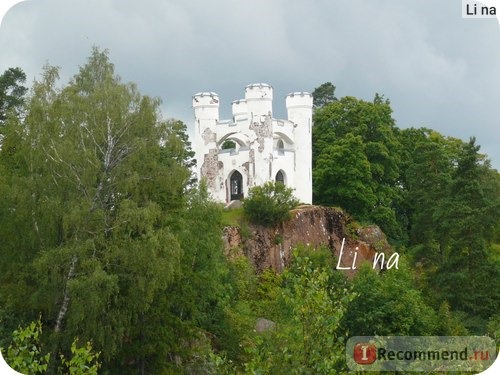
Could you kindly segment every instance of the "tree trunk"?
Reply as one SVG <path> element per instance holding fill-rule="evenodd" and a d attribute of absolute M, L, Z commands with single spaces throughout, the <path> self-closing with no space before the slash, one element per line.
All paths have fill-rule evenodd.
<path fill-rule="evenodd" d="M 55 332 L 60 332 L 63 321 L 67 312 L 70 300 L 68 289 L 68 283 L 70 279 L 74 276 L 76 265 L 78 259 L 76 255 L 74 255 L 71 261 L 70 267 L 68 273 L 65 286 L 64 291 L 63 301 L 58 315 L 55 327 Z"/>

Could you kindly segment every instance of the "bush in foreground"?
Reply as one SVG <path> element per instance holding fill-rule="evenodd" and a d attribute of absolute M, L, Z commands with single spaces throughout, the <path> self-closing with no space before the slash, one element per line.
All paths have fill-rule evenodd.
<path fill-rule="evenodd" d="M 267 226 L 274 226 L 288 219 L 290 215 L 289 211 L 298 205 L 299 201 L 293 196 L 293 189 L 286 187 L 283 183 L 270 181 L 261 186 L 257 186 L 249 190 L 249 197 L 244 200 L 243 205 L 244 211 L 252 223 Z"/>

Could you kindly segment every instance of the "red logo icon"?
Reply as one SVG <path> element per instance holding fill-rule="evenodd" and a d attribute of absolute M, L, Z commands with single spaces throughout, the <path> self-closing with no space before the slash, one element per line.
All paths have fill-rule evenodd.
<path fill-rule="evenodd" d="M 370 343 L 359 343 L 354 346 L 354 354 L 353 352 L 354 361 L 359 364 L 373 364 L 376 360 L 376 354 L 377 350 L 375 345 Z"/>

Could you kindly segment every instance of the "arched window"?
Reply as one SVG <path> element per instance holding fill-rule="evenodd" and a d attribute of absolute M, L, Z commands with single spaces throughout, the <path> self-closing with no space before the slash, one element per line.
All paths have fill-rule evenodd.
<path fill-rule="evenodd" d="M 278 184 L 279 183 L 285 184 L 284 177 L 284 175 L 282 171 L 280 169 L 276 175 L 275 180 Z"/>
<path fill-rule="evenodd" d="M 282 139 L 279 139 L 277 142 L 277 146 L 278 154 L 280 155 L 284 155 L 284 143 Z"/>
<path fill-rule="evenodd" d="M 230 200 L 241 200 L 243 197 L 243 181 L 241 173 L 237 171 L 235 171 L 231 174 L 230 181 Z"/>

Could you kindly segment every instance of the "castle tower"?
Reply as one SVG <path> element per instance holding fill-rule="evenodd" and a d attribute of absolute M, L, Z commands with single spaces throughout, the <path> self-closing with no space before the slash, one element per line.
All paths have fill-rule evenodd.
<path fill-rule="evenodd" d="M 263 83 L 249 84 L 245 89 L 245 101 L 247 104 L 247 109 L 249 121 L 249 136 L 252 141 L 250 146 L 252 158 L 252 170 L 253 168 L 252 180 L 255 185 L 260 185 L 271 179 L 272 167 L 269 165 L 272 163 L 273 141 L 272 118 L 272 111 L 273 89 L 270 85 Z"/>
<path fill-rule="evenodd" d="M 247 104 L 247 111 L 255 119 L 252 121 L 259 121 L 258 116 L 272 115 L 272 111 L 273 89 L 270 85 L 263 83 L 256 84 L 252 84 L 247 86 L 245 90 L 245 100 Z"/>
<path fill-rule="evenodd" d="M 312 114 L 313 100 L 312 95 L 306 92 L 295 92 L 287 95 L 286 100 L 286 105 L 288 116 L 288 120 L 294 123 L 295 153 L 295 175 L 300 178 L 295 178 L 295 195 L 301 202 L 308 203 L 312 203 Z"/>
<path fill-rule="evenodd" d="M 202 92 L 194 95 L 192 101 L 195 117 L 195 157 L 197 161 L 197 176 L 205 176 L 203 169 L 208 170 L 207 165 L 217 163 L 216 125 L 219 120 L 219 98 L 217 94 L 213 92 Z M 216 183 L 215 176 L 206 176 L 209 188 L 214 189 Z"/>

